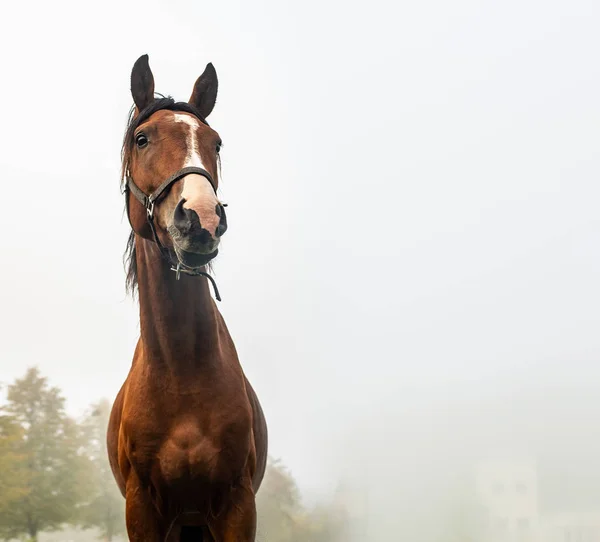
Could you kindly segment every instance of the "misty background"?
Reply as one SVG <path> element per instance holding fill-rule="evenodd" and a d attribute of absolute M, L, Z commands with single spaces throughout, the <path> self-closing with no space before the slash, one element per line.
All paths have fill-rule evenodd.
<path fill-rule="evenodd" d="M 229 229 L 215 265 L 224 314 L 244 368 L 262 402 L 269 426 L 271 455 L 284 459 L 308 501 L 332 494 L 343 478 L 362 488 L 367 540 L 392 540 L 412 523 L 442 525 L 433 510 L 452 493 L 455 481 L 488 456 L 533 460 L 549 509 L 600 511 L 600 433 L 596 420 L 599 398 L 600 220 L 598 216 L 600 154 L 600 4 L 591 0 L 482 2 L 473 0 L 408 2 L 186 2 L 21 2 L 4 6 L 0 24 L 2 129 L 0 135 L 2 186 L 0 296 L 0 382 L 11 382 L 34 364 L 65 392 L 68 410 L 76 416 L 93 401 L 114 398 L 129 369 L 139 330 L 137 304 L 125 296 L 122 255 L 129 230 L 119 189 L 120 146 L 130 105 L 129 74 L 135 59 L 148 52 L 158 92 L 187 100 L 197 77 L 211 61 L 219 74 L 219 100 L 209 120 L 223 138 L 221 196 L 228 204 Z"/>

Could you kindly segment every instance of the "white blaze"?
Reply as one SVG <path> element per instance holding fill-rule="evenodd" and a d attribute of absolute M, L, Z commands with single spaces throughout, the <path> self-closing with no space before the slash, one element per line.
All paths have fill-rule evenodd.
<path fill-rule="evenodd" d="M 183 206 L 196 212 L 200 220 L 202 227 L 214 235 L 220 220 L 215 210 L 218 201 L 211 184 L 204 176 L 197 174 L 188 174 L 183 178 L 184 184 L 181 197 L 186 200 Z M 181 122 L 188 126 L 186 141 L 187 153 L 182 168 L 189 167 L 199 167 L 206 170 L 199 153 L 197 131 L 199 127 L 199 121 L 188 114 L 175 113 L 175 122 Z"/>
<path fill-rule="evenodd" d="M 199 121 L 188 114 L 175 113 L 175 122 L 180 122 L 188 125 L 188 132 L 186 140 L 187 154 L 184 163 L 182 167 L 199 167 L 206 169 L 200 157 L 197 139 L 197 130 L 199 127 Z"/>

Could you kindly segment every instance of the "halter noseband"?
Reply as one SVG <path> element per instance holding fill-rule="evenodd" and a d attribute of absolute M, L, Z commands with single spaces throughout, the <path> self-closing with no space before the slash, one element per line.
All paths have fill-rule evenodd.
<path fill-rule="evenodd" d="M 196 167 L 185 167 L 175 173 L 168 178 L 150 195 L 146 195 L 135 183 L 129 173 L 126 177 L 127 182 L 126 186 L 136 198 L 146 209 L 148 215 L 152 220 L 154 211 L 154 205 L 161 195 L 170 188 L 172 184 L 189 174 L 194 173 L 203 176 L 208 180 L 216 194 L 216 189 L 215 184 L 209 172 L 202 168 Z"/>
<path fill-rule="evenodd" d="M 180 261 L 174 262 L 170 252 L 160 241 L 154 222 L 154 209 L 156 201 L 177 181 L 189 174 L 198 174 L 204 177 L 208 180 L 216 194 L 217 190 L 213 179 L 209 172 L 202 168 L 196 167 L 186 167 L 181 169 L 169 177 L 150 195 L 145 194 L 135 183 L 129 174 L 126 175 L 126 182 L 124 189 L 128 219 L 133 230 L 129 213 L 129 204 L 128 191 L 143 205 L 146 210 L 147 220 L 153 235 L 155 241 L 158 246 L 162 256 L 171 266 L 171 270 L 175 272 L 177 280 L 179 280 L 181 272 L 192 276 L 204 276 L 210 281 L 213 287 L 216 299 L 222 301 L 215 280 L 208 273 L 192 268 L 187 267 Z M 221 207 L 221 212 L 224 213 L 223 204 L 219 203 Z"/>

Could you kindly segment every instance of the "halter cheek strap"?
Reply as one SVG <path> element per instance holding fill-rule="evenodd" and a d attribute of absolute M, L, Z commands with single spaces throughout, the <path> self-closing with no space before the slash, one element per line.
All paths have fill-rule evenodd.
<path fill-rule="evenodd" d="M 205 276 L 212 284 L 215 294 L 215 298 L 221 302 L 221 298 L 216 283 L 213 278 L 206 272 L 187 267 L 179 261 L 174 262 L 169 251 L 160 241 L 154 222 L 154 209 L 156 201 L 177 181 L 188 174 L 198 174 L 205 177 L 210 183 L 216 195 L 216 187 L 213 179 L 209 172 L 202 168 L 196 167 L 186 167 L 181 169 L 163 181 L 155 191 L 149 195 L 145 194 L 135 183 L 129 174 L 126 175 L 126 183 L 124 189 L 128 219 L 131 226 L 131 221 L 129 213 L 129 200 L 127 192 L 130 192 L 146 209 L 147 220 L 153 235 L 155 241 L 159 248 L 163 258 L 171 264 L 171 270 L 176 272 L 176 278 L 179 279 L 181 273 L 187 274 L 193 276 Z M 223 208 L 224 204 L 218 204 Z M 224 208 L 220 211 L 224 214 Z"/>

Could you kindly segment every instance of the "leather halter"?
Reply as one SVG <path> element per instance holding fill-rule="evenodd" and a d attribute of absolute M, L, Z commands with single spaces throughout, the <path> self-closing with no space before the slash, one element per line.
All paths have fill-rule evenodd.
<path fill-rule="evenodd" d="M 216 194 L 216 189 L 215 184 L 209 172 L 202 168 L 196 167 L 185 167 L 175 173 L 168 178 L 151 194 L 147 195 L 136 185 L 131 176 L 127 173 L 126 180 L 127 182 L 126 186 L 136 198 L 145 208 L 152 224 L 155 202 L 159 199 L 162 194 L 170 188 L 172 184 L 189 174 L 194 173 L 203 176 L 208 180 Z"/>
<path fill-rule="evenodd" d="M 147 220 L 154 238 L 163 258 L 171 265 L 171 270 L 175 272 L 177 280 L 179 280 L 181 272 L 193 276 L 203 276 L 210 280 L 213 287 L 216 299 L 221 302 L 221 298 L 215 281 L 212 276 L 205 272 L 197 269 L 188 267 L 180 261 L 174 262 L 170 252 L 160 241 L 154 222 L 154 208 L 157 201 L 174 183 L 190 173 L 198 174 L 204 177 L 208 180 L 216 194 L 217 190 L 213 179 L 209 172 L 202 168 L 196 167 L 186 167 L 179 170 L 162 182 L 154 192 L 148 195 L 137 186 L 129 174 L 126 175 L 126 182 L 124 189 L 128 219 L 133 230 L 129 213 L 129 202 L 128 191 L 145 207 Z M 222 217 L 224 214 L 224 205 L 220 203 Z"/>

